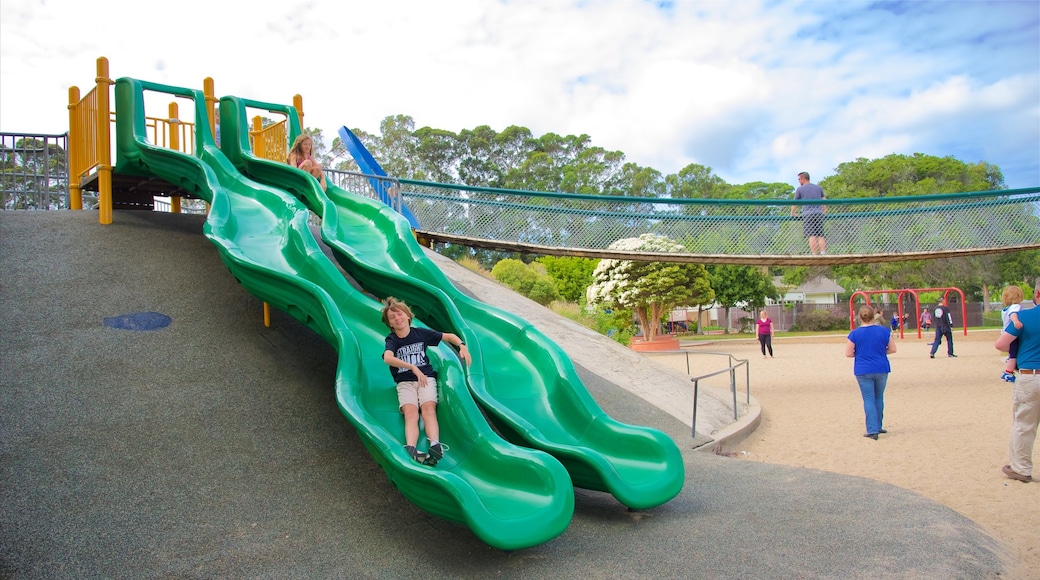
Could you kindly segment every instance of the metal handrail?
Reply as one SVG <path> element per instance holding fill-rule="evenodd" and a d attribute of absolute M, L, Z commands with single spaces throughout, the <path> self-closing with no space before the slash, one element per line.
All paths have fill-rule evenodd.
<path fill-rule="evenodd" d="M 750 405 L 750 370 L 748 359 L 737 359 L 731 353 L 711 352 L 693 352 L 685 350 L 667 351 L 646 352 L 642 354 L 672 354 L 683 353 L 686 358 L 687 375 L 690 375 L 690 354 L 708 354 L 728 357 L 728 367 L 717 371 L 691 378 L 694 385 L 694 392 L 692 426 L 692 437 L 696 439 L 696 422 L 697 404 L 699 396 L 699 381 L 725 373 L 730 373 L 730 388 L 733 398 L 733 408 L 734 422 L 739 418 L 738 411 L 736 381 L 736 370 L 741 366 L 745 367 L 746 393 L 746 403 Z"/>
<path fill-rule="evenodd" d="M 711 354 L 726 355 L 729 360 L 729 364 L 728 368 L 704 375 L 691 378 L 694 385 L 695 394 L 692 424 L 692 437 L 696 438 L 696 420 L 697 394 L 699 390 L 699 382 L 700 380 L 728 372 L 730 376 L 730 388 L 733 399 L 733 405 L 734 421 L 738 420 L 738 414 L 737 395 L 735 379 L 736 373 L 736 369 L 741 366 L 745 366 L 746 380 L 746 403 L 750 405 L 750 373 L 748 359 L 737 359 L 728 353 L 702 353 L 705 354 Z M 689 351 L 687 351 L 687 364 L 689 369 Z"/>

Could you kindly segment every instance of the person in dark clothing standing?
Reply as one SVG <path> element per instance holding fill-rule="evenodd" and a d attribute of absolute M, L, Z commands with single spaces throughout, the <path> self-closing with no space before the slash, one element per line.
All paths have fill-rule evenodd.
<path fill-rule="evenodd" d="M 934 311 L 935 332 L 935 336 L 930 353 L 930 358 L 934 358 L 944 336 L 947 341 L 947 345 L 948 357 L 955 357 L 952 335 L 952 316 L 946 299 L 942 298 Z"/>

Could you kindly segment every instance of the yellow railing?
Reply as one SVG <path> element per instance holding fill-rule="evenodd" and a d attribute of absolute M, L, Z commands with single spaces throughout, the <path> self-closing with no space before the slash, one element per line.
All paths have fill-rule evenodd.
<path fill-rule="evenodd" d="M 287 153 L 287 121 L 283 120 L 264 127 L 260 115 L 253 118 L 252 128 L 249 132 L 253 154 L 260 158 L 282 162 L 286 161 Z"/>
<path fill-rule="evenodd" d="M 82 180 L 96 171 L 98 179 L 99 205 L 99 223 L 108 225 L 112 220 L 112 178 L 110 117 L 110 88 L 114 83 L 109 77 L 108 60 L 101 56 L 97 61 L 96 86 L 81 100 L 78 87 L 69 88 L 70 128 L 69 132 L 70 194 L 70 209 L 82 209 Z"/>
<path fill-rule="evenodd" d="M 195 123 L 180 121 L 178 115 L 178 107 L 176 103 L 169 103 L 169 118 L 145 117 L 146 129 L 150 142 L 156 145 L 193 155 L 195 144 Z"/>
<path fill-rule="evenodd" d="M 259 116 L 254 116 L 249 135 L 251 148 L 254 155 L 260 158 L 281 162 L 286 162 L 289 148 L 288 135 L 288 124 L 287 119 L 273 123 L 267 126 L 263 126 L 263 119 Z M 301 127 L 303 127 L 304 113 L 303 109 L 302 96 L 298 94 L 293 96 L 293 105 L 297 112 Z"/>
<path fill-rule="evenodd" d="M 69 162 L 69 209 L 79 210 L 83 208 L 82 181 L 97 175 L 99 223 L 111 224 L 113 203 L 112 192 L 112 138 L 115 115 L 110 103 L 110 91 L 114 83 L 109 77 L 109 64 L 107 58 L 101 56 L 97 61 L 96 85 L 82 98 L 78 87 L 69 87 L 69 134 L 67 155 Z M 180 121 L 176 103 L 169 103 L 169 118 L 145 117 L 148 138 L 153 144 L 180 151 L 189 155 L 194 154 L 196 139 L 194 123 Z M 287 122 L 283 121 L 262 128 L 258 116 L 250 135 L 254 152 L 259 157 L 284 162 L 287 154 Z M 210 130 L 215 134 L 219 111 L 213 79 L 208 77 L 204 79 L 205 105 L 209 111 Z M 294 103 L 302 125 L 303 115 L 301 95 L 294 95 Z M 179 213 L 181 198 L 172 197 L 171 210 Z"/>

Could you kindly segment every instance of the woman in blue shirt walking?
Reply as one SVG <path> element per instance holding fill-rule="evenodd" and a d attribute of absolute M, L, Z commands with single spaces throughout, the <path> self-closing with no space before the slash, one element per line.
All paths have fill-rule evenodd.
<path fill-rule="evenodd" d="M 884 393 L 891 368 L 887 355 L 897 351 L 889 328 L 874 324 L 874 310 L 869 306 L 862 306 L 859 311 L 861 326 L 849 333 L 845 353 L 847 357 L 854 358 L 854 372 L 862 394 L 866 423 L 865 437 L 877 440 L 879 434 L 888 432 L 883 427 Z"/>

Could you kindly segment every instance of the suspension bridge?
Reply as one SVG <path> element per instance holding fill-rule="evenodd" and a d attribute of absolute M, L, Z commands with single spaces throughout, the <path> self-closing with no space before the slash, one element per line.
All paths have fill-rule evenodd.
<path fill-rule="evenodd" d="M 951 194 L 872 198 L 832 199 L 820 201 L 644 198 L 523 191 L 436 183 L 349 172 L 327 171 L 328 177 L 341 188 L 364 195 L 379 197 L 402 213 L 407 209 L 418 237 L 423 241 L 543 255 L 722 264 L 767 265 L 834 265 L 883 262 L 979 255 L 1040 248 L 1040 187 Z M 810 255 L 800 217 L 791 217 L 791 207 L 824 204 L 828 254 Z M 684 252 L 651 252 L 626 249 L 620 241 L 648 234 L 666 237 L 682 245 Z"/>

